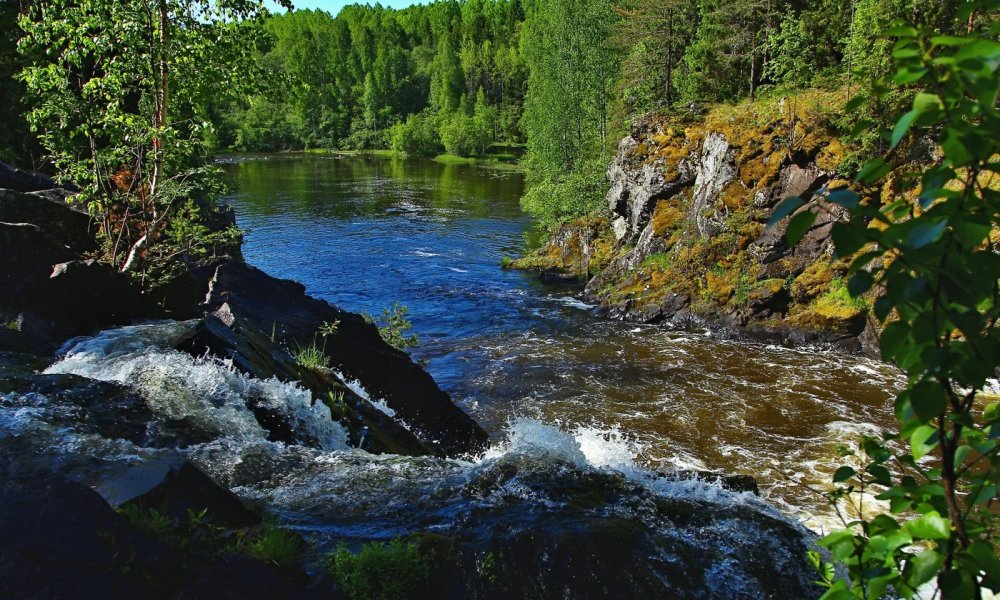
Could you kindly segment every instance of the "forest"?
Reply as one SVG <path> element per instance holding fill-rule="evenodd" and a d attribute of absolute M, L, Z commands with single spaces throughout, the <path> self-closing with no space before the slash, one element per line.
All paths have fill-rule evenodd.
<path fill-rule="evenodd" d="M 526 145 L 525 165 L 533 186 L 523 205 L 546 226 L 589 212 L 601 202 L 604 165 L 630 119 L 647 112 L 696 110 L 707 103 L 751 100 L 804 88 L 843 89 L 845 100 L 865 83 L 887 75 L 892 67 L 891 44 L 884 34 L 898 18 L 908 18 L 944 33 L 966 31 L 977 21 L 959 17 L 960 2 L 856 0 L 787 1 L 781 0 L 466 0 L 443 0 L 398 10 L 368 5 L 350 5 L 336 15 L 312 9 L 260 17 L 261 24 L 237 75 L 242 89 L 207 94 L 188 107 L 173 106 L 206 125 L 193 132 L 203 153 L 319 149 L 390 149 L 411 155 L 510 156 Z M 7 1 L 0 27 L 0 76 L 5 105 L 18 107 L 25 93 L 24 79 L 15 76 L 31 58 L 31 47 L 23 42 L 18 53 L 16 15 L 32 3 Z M 43 161 L 22 113 L 0 125 L 0 158 L 41 167 Z M 895 112 L 891 95 L 840 118 L 839 126 L 846 137 L 856 125 Z M 853 137 L 869 156 L 881 149 L 879 137 L 868 126 Z"/>

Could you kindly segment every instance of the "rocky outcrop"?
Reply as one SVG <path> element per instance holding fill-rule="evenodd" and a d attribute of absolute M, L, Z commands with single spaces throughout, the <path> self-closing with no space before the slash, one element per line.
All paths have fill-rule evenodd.
<path fill-rule="evenodd" d="M 232 261 L 218 265 L 205 285 L 204 307 L 213 311 L 227 305 L 230 311 L 260 331 L 270 331 L 278 345 L 293 349 L 317 344 L 330 360 L 330 367 L 348 381 L 357 381 L 371 399 L 382 401 L 395 413 L 395 417 L 425 444 L 447 455 L 479 452 L 489 440 L 487 434 L 442 391 L 428 374 L 404 353 L 391 347 L 382 340 L 376 327 L 361 317 L 306 295 L 304 286 L 296 282 L 274 278 L 242 262 Z M 336 324 L 336 334 L 320 339 L 320 329 L 327 324 Z"/>
<path fill-rule="evenodd" d="M 797 195 L 813 200 L 822 189 L 848 185 L 836 175 L 845 150 L 817 115 L 792 113 L 787 106 L 761 103 L 740 114 L 719 109 L 699 118 L 650 116 L 636 121 L 608 169 L 607 226 L 604 235 L 616 241 L 600 262 L 576 267 L 576 272 L 591 274 L 584 295 L 604 316 L 641 322 L 665 322 L 680 326 L 713 324 L 729 331 L 784 343 L 823 342 L 853 351 L 866 347 L 867 305 L 850 297 L 845 285 L 846 263 L 834 255 L 831 234 L 834 222 L 848 218 L 845 209 L 825 203 L 812 227 L 793 249 L 784 241 L 789 216 L 771 227 L 766 226 L 776 205 L 784 198 Z M 548 245 L 523 260 L 558 255 L 572 249 L 563 236 L 553 236 Z M 574 230 L 574 222 L 558 230 Z"/>

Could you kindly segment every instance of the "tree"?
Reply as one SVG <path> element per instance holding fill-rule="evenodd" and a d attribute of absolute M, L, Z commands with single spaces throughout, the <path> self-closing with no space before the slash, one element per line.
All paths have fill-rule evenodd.
<path fill-rule="evenodd" d="M 619 25 L 616 37 L 621 47 L 635 49 L 629 60 L 624 61 L 625 85 L 631 87 L 639 86 L 654 78 L 660 82 L 662 96 L 659 100 L 669 105 L 676 101 L 673 80 L 674 72 L 695 32 L 698 16 L 697 5 L 689 0 L 636 0 L 616 7 L 616 11 L 625 17 Z"/>
<path fill-rule="evenodd" d="M 58 170 L 60 178 L 80 184 L 93 212 L 100 217 L 109 262 L 128 272 L 138 269 L 144 251 L 156 242 L 188 198 L 176 193 L 196 155 L 208 123 L 203 112 L 206 99 L 244 91 L 255 82 L 254 50 L 260 39 L 259 19 L 266 14 L 261 0 L 98 0 L 82 3 L 71 0 L 38 0 L 18 22 L 24 33 L 19 50 L 32 61 L 20 74 L 35 106 L 27 115 Z"/>
<path fill-rule="evenodd" d="M 612 28 L 616 19 L 608 0 L 546 0 L 529 10 L 522 41 L 522 53 L 529 70 L 528 87 L 522 125 L 528 137 L 528 154 L 538 168 L 566 172 L 572 171 L 581 161 L 602 151 L 607 141 L 609 112 L 619 65 L 619 54 L 610 41 Z"/>
<path fill-rule="evenodd" d="M 1000 364 L 1000 258 L 996 233 L 1000 227 L 1000 192 L 996 183 L 1000 167 L 994 160 L 1000 151 L 1000 113 L 998 109 L 1000 45 L 991 38 L 996 25 L 982 17 L 995 2 L 968 2 L 961 7 L 958 30 L 947 36 L 923 22 L 891 28 L 896 69 L 875 90 L 883 95 L 891 88 L 909 97 L 911 106 L 886 133 L 887 155 L 866 164 L 857 177 L 856 191 L 844 188 L 825 193 L 828 201 L 851 209 L 851 223 L 837 223 L 832 232 L 838 255 L 851 258 L 849 289 L 855 297 L 873 290 L 875 315 L 881 324 L 880 345 L 883 357 L 897 365 L 907 375 L 907 383 L 894 402 L 900 431 L 862 441 L 866 463 L 860 471 L 846 465 L 835 473 L 834 501 L 848 501 L 862 493 L 890 502 L 890 514 L 861 515 L 819 542 L 849 568 L 850 582 L 834 578 L 833 568 L 812 555 L 828 588 L 823 598 L 879 598 L 891 587 L 898 596 L 911 598 L 922 584 L 935 580 L 944 599 L 981 598 L 982 589 L 1000 591 L 1000 521 L 995 510 L 1000 486 L 1000 404 L 984 398 L 983 389 Z M 792 244 L 813 224 L 814 211 L 802 209 L 803 199 L 788 199 L 775 210 L 777 220 L 797 209 L 787 227 Z M 909 161 L 926 139 L 938 146 L 941 158 L 926 157 L 918 165 Z"/>

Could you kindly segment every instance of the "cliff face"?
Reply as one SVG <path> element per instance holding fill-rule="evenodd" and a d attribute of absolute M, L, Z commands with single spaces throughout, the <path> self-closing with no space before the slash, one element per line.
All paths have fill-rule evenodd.
<path fill-rule="evenodd" d="M 868 321 L 866 304 L 850 299 L 843 279 L 847 264 L 835 258 L 830 233 L 834 222 L 848 217 L 841 208 L 828 204 L 804 239 L 792 249 L 784 242 L 788 217 L 771 228 L 765 227 L 776 205 L 786 196 L 812 196 L 825 186 L 833 189 L 847 184 L 835 175 L 845 152 L 820 110 L 800 110 L 785 100 L 742 107 L 732 107 L 686 118 L 651 116 L 638 120 L 621 143 L 607 173 L 611 184 L 603 218 L 565 224 L 541 250 L 514 265 L 589 279 L 584 294 L 607 317 L 650 323 L 664 321 L 682 325 L 701 320 L 783 341 L 831 342 L 855 350 Z M 607 238 L 609 250 L 586 254 L 575 251 Z M 606 231 L 594 231 L 594 222 L 605 223 Z"/>

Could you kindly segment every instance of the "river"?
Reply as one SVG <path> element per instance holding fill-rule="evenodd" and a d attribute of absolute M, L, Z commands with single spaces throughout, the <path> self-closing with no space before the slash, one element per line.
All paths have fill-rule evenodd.
<path fill-rule="evenodd" d="M 406 306 L 421 344 L 411 351 L 455 401 L 499 439 L 515 420 L 527 417 L 573 434 L 592 463 L 629 464 L 656 471 L 694 469 L 753 475 L 767 501 L 817 531 L 838 525 L 823 494 L 840 459 L 837 446 L 856 446 L 859 435 L 893 425 L 892 397 L 901 380 L 896 370 L 875 360 L 813 348 L 792 349 L 727 340 L 709 331 L 678 331 L 598 319 L 572 288 L 543 285 L 529 275 L 500 269 L 501 258 L 516 255 L 537 234 L 517 203 L 524 187 L 522 174 L 510 167 L 438 163 L 426 160 L 309 154 L 284 154 L 220 159 L 236 187 L 229 201 L 236 208 L 239 225 L 248 230 L 243 251 L 248 262 L 274 275 L 303 282 L 309 293 L 349 310 L 377 314 L 397 301 Z"/>

